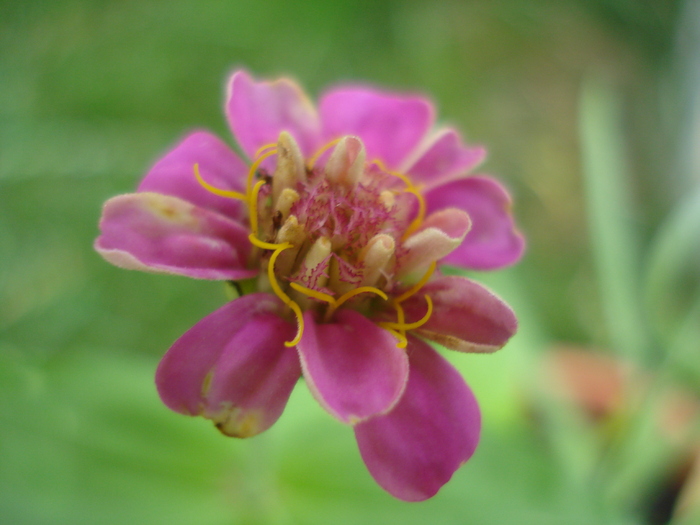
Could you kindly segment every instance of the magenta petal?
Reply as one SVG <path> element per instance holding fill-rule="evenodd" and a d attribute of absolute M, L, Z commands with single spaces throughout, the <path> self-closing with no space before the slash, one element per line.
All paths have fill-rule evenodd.
<path fill-rule="evenodd" d="M 433 112 L 431 104 L 425 98 L 414 96 L 396 96 L 364 88 L 340 88 L 327 93 L 320 102 L 320 109 L 324 130 L 324 136 L 331 139 L 347 135 L 356 135 L 362 140 L 367 150 L 368 160 L 379 159 L 386 163 L 390 168 L 396 168 L 413 152 L 433 124 Z"/>
<path fill-rule="evenodd" d="M 224 190 L 245 191 L 245 184 L 248 168 L 238 156 L 222 141 L 215 136 L 205 131 L 199 131 L 189 135 L 157 162 L 151 169 L 139 185 L 138 191 L 159 193 L 178 197 L 198 206 L 219 212 L 240 221 L 245 215 L 245 207 L 241 201 L 215 195 L 202 187 L 198 182 L 194 173 L 194 165 L 198 163 L 200 173 L 204 180 L 211 185 Z"/>
<path fill-rule="evenodd" d="M 493 179 L 486 177 L 467 177 L 438 186 L 425 195 L 428 210 L 432 211 L 452 207 L 462 209 L 468 213 L 472 221 L 472 228 L 459 247 L 444 258 L 442 262 L 468 268 L 483 270 L 495 269 L 513 264 L 519 260 L 524 250 L 524 240 L 521 234 L 516 230 L 511 212 L 511 201 L 509 195 L 501 185 Z"/>
<path fill-rule="evenodd" d="M 410 367 L 408 384 L 404 394 L 394 409 L 386 415 L 371 419 L 356 426 L 355 433 L 361 455 L 370 473 L 381 487 L 394 496 L 405 501 L 421 501 L 434 496 L 443 485 L 449 481 L 455 471 L 473 455 L 478 443 L 481 424 L 480 412 L 475 397 L 458 372 L 442 357 L 426 343 L 410 337 L 408 348 Z"/>
<path fill-rule="evenodd" d="M 257 150 L 265 144 L 277 143 L 279 135 L 282 131 L 287 131 L 293 136 L 305 156 L 310 156 L 320 144 L 320 127 L 318 117 L 314 106 L 298 85 L 289 79 L 284 78 L 269 82 L 256 82 L 246 71 L 238 71 L 231 77 L 226 105 L 226 112 L 231 129 L 243 150 L 252 158 Z"/>
<path fill-rule="evenodd" d="M 479 284 L 466 278 L 454 276 L 444 276 L 427 283 L 418 293 L 402 303 L 406 316 L 407 322 L 414 322 L 422 318 L 428 311 L 424 295 L 429 295 L 433 303 L 433 313 L 427 322 L 418 329 L 417 333 L 448 348 L 463 352 L 491 353 L 504 346 L 517 330 L 517 320 L 514 313 L 508 305 L 486 288 Z"/>
<path fill-rule="evenodd" d="M 215 212 L 200 208 L 178 198 L 154 193 L 138 193 L 114 197 L 105 203 L 100 224 L 101 234 L 95 242 L 95 249 L 109 262 L 123 268 L 183 275 L 205 279 L 238 280 L 255 276 L 258 271 L 245 268 L 251 247 L 247 229 L 238 223 Z"/>
<path fill-rule="evenodd" d="M 341 310 L 335 314 L 335 320 L 331 323 L 317 324 L 309 311 L 304 316 L 306 326 L 301 339 L 297 346 L 301 360 L 304 376 L 313 395 L 326 410 L 343 422 L 353 424 L 375 415 L 389 411 L 399 399 L 405 386 L 408 372 L 408 362 L 405 352 L 396 346 L 396 338 L 354 310 Z"/>
<path fill-rule="evenodd" d="M 274 423 L 282 412 L 300 373 L 298 358 L 295 351 L 284 346 L 284 342 L 294 337 L 295 327 L 277 315 L 284 306 L 275 296 L 258 293 L 244 296 L 225 305 L 203 319 L 178 339 L 162 359 L 156 374 L 156 384 L 162 400 L 172 410 L 190 415 L 202 414 L 212 419 L 224 433 L 239 437 L 247 437 L 261 432 Z"/>
<path fill-rule="evenodd" d="M 486 156 L 486 149 L 480 146 L 472 147 L 466 147 L 462 145 L 458 133 L 450 128 L 436 135 L 406 172 L 417 185 L 421 185 L 425 188 L 429 188 L 441 183 L 445 183 L 457 176 L 461 176 L 466 174 L 482 162 Z"/>

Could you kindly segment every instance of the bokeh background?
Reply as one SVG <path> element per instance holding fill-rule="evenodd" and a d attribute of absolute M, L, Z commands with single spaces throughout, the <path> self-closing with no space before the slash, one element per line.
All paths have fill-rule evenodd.
<path fill-rule="evenodd" d="M 699 409 L 700 366 L 700 3 L 694 0 L 320 0 L 314 1 L 252 0 L 212 1 L 0 0 L 0 524 L 471 524 L 700 524 Z M 501 272 L 473 275 L 511 302 L 522 320 L 519 334 L 497 355 L 449 355 L 473 388 L 483 408 L 484 430 L 478 452 L 431 501 L 415 505 L 395 501 L 375 484 L 363 466 L 351 432 L 321 410 L 300 383 L 279 423 L 250 441 L 225 438 L 207 421 L 173 414 L 160 404 L 152 379 L 159 357 L 184 330 L 227 300 L 221 284 L 119 270 L 100 259 L 92 250 L 102 203 L 111 196 L 132 191 L 151 163 L 192 128 L 209 128 L 232 142 L 222 111 L 226 76 L 239 66 L 261 77 L 291 75 L 316 97 L 325 87 L 352 80 L 432 96 L 443 122 L 457 126 L 469 142 L 488 145 L 490 156 L 482 170 L 500 177 L 513 193 L 517 220 L 529 243 L 523 263 Z"/>

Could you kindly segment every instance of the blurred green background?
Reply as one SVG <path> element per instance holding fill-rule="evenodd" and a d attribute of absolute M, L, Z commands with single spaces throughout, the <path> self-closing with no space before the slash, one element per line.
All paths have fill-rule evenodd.
<path fill-rule="evenodd" d="M 369 524 L 700 524 L 699 402 L 700 370 L 700 3 L 693 0 L 473 0 L 204 1 L 0 0 L 0 524 Z M 192 128 L 207 128 L 232 141 L 221 110 L 228 73 L 241 66 L 259 77 L 294 76 L 314 97 L 328 86 L 352 80 L 431 95 L 438 106 L 440 119 L 461 129 L 468 141 L 487 145 L 491 154 L 483 170 L 498 176 L 512 189 L 518 221 L 529 242 L 522 264 L 498 273 L 475 275 L 516 307 L 522 330 L 505 349 L 492 356 L 449 355 L 475 391 L 483 409 L 484 429 L 478 452 L 431 501 L 415 505 L 395 501 L 374 483 L 361 461 L 351 431 L 325 414 L 300 383 L 279 423 L 258 438 L 240 441 L 221 436 L 208 421 L 173 414 L 159 402 L 152 378 L 159 358 L 179 335 L 226 300 L 221 284 L 123 271 L 107 264 L 91 250 L 102 203 L 112 195 L 132 191 L 150 164 Z"/>

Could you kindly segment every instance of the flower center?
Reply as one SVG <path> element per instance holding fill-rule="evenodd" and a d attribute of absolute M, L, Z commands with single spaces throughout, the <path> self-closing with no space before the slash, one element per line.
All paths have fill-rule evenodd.
<path fill-rule="evenodd" d="M 434 261 L 422 278 L 409 289 L 390 299 L 391 294 L 402 286 L 395 279 L 396 261 L 402 250 L 402 242 L 420 227 L 426 215 L 426 205 L 420 191 L 405 174 L 391 171 L 379 160 L 365 162 L 364 145 L 355 137 L 342 137 L 325 144 L 305 163 L 297 144 L 289 133 L 283 132 L 277 144 L 266 144 L 257 151 L 247 176 L 245 193 L 219 189 L 208 184 L 201 175 L 197 163 L 193 167 L 195 177 L 206 190 L 219 196 L 241 200 L 247 204 L 251 232 L 248 238 L 254 247 L 252 257 L 263 269 L 258 287 L 274 292 L 294 314 L 299 325 L 296 337 L 284 345 L 295 346 L 301 338 L 304 328 L 303 312 L 311 309 L 320 320 L 329 321 L 340 306 L 352 308 L 367 315 L 390 304 L 396 312 L 397 321 L 376 323 L 397 337 L 399 347 L 407 346 L 406 331 L 418 328 L 428 321 L 432 313 L 432 300 L 425 294 L 428 310 L 422 320 L 407 324 L 401 303 L 419 292 L 435 270 Z M 262 166 L 264 161 L 273 155 L 277 156 L 277 165 L 272 175 Z M 326 159 L 323 168 L 316 167 L 321 159 Z"/>

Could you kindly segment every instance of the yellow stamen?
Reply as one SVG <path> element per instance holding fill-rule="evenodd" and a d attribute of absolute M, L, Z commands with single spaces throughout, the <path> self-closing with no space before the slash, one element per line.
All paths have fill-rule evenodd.
<path fill-rule="evenodd" d="M 324 152 L 337 144 L 343 138 L 338 138 L 329 142 L 316 151 L 313 156 L 309 159 L 308 164 L 309 169 L 313 169 L 316 162 Z"/>
<path fill-rule="evenodd" d="M 256 238 L 257 237 L 258 231 L 258 216 L 257 211 L 258 199 L 258 195 L 260 188 L 267 182 L 263 180 L 259 180 L 255 185 L 250 193 L 249 208 L 249 216 L 250 220 L 251 230 Z"/>
<path fill-rule="evenodd" d="M 417 217 L 412 221 L 402 237 L 402 240 L 404 240 L 419 228 L 425 218 L 427 209 L 424 198 L 418 188 L 407 175 L 397 172 L 389 170 L 381 160 L 376 159 L 371 162 L 383 171 L 402 180 L 407 186 L 404 191 L 413 195 L 417 198 L 419 208 Z"/>
<path fill-rule="evenodd" d="M 271 148 L 275 148 L 277 145 L 277 143 L 269 143 L 260 147 L 255 153 L 253 157 L 253 158 L 257 158 L 260 155 L 266 150 L 270 149 Z"/>
<path fill-rule="evenodd" d="M 379 159 L 375 159 L 370 163 L 379 167 L 383 171 L 393 176 L 400 178 L 410 189 L 415 187 L 413 183 L 407 175 L 389 170 L 387 166 Z"/>
<path fill-rule="evenodd" d="M 395 308 L 397 313 L 397 324 L 405 324 L 405 313 L 402 306 L 396 300 L 392 300 L 392 304 Z M 396 346 L 400 348 L 405 348 L 407 344 L 407 340 L 406 336 L 405 331 L 399 330 L 393 330 L 387 329 L 400 337 L 400 343 Z"/>
<path fill-rule="evenodd" d="M 388 298 L 386 294 L 382 291 L 377 288 L 369 286 L 363 286 L 352 290 L 342 295 L 335 303 L 334 308 L 336 309 L 345 302 L 351 298 L 359 294 L 364 293 L 373 293 L 379 296 L 386 301 Z"/>
<path fill-rule="evenodd" d="M 248 173 L 246 186 L 247 194 L 250 195 L 252 181 L 257 170 L 261 163 L 267 158 L 277 153 L 277 149 L 276 148 L 266 152 L 256 159 L 251 166 Z"/>
<path fill-rule="evenodd" d="M 398 297 L 394 299 L 394 303 L 398 304 L 404 301 L 412 296 L 418 292 L 427 282 L 435 271 L 437 265 L 437 261 L 433 261 L 424 276 L 411 288 L 407 291 L 402 294 Z"/>
<path fill-rule="evenodd" d="M 413 330 L 418 328 L 425 324 L 430 318 L 432 314 L 433 310 L 433 304 L 431 298 L 427 294 L 424 296 L 428 306 L 428 310 L 424 317 L 418 321 L 411 323 L 404 323 L 382 322 L 378 323 L 378 325 L 384 328 L 388 329 L 404 331 Z"/>
<path fill-rule="evenodd" d="M 410 236 L 414 232 L 419 228 L 425 218 L 426 214 L 426 204 L 424 199 L 421 193 L 414 187 L 405 188 L 405 192 L 413 194 L 417 198 L 419 207 L 417 216 L 411 223 L 402 236 L 402 240 L 404 240 Z"/>
<path fill-rule="evenodd" d="M 250 242 L 254 245 L 262 249 L 271 250 L 277 250 L 283 246 L 287 246 L 283 249 L 293 246 L 291 244 L 286 242 L 284 243 L 268 243 L 260 240 L 251 233 L 248 237 Z"/>
<path fill-rule="evenodd" d="M 364 286 L 351 290 L 344 294 L 333 303 L 332 302 L 326 313 L 325 319 L 329 320 L 338 308 L 345 302 L 355 296 L 364 293 L 373 293 L 379 296 L 386 301 L 388 298 L 385 293 L 377 288 L 369 286 Z"/>
<path fill-rule="evenodd" d="M 397 314 L 397 323 L 400 324 L 405 324 L 405 313 L 402 306 L 398 303 L 398 302 L 394 301 L 392 303 L 396 310 Z"/>
<path fill-rule="evenodd" d="M 193 168 L 194 174 L 198 182 L 203 188 L 212 193 L 223 197 L 236 199 L 239 200 L 246 200 L 246 196 L 242 193 L 230 190 L 223 190 L 215 187 L 206 182 L 202 177 L 200 173 L 198 163 L 194 163 Z"/>
<path fill-rule="evenodd" d="M 407 344 L 407 340 L 406 336 L 402 332 L 394 330 L 389 328 L 384 328 L 388 331 L 393 335 L 399 339 L 399 341 L 396 346 L 399 348 L 406 348 Z"/>
<path fill-rule="evenodd" d="M 335 298 L 331 295 L 308 288 L 291 281 L 290 286 L 295 290 L 310 297 L 333 304 L 336 302 Z"/>
<path fill-rule="evenodd" d="M 300 341 L 304 328 L 303 314 L 299 306 L 287 295 L 282 290 L 277 281 L 274 271 L 274 265 L 279 254 L 283 251 L 293 246 L 289 243 L 283 243 L 280 245 L 274 245 L 277 246 L 270 258 L 268 266 L 268 278 L 271 286 L 275 294 L 288 306 L 293 310 L 297 318 L 298 326 L 297 334 L 293 340 L 283 343 L 288 347 L 293 347 Z M 251 240 L 252 243 L 252 235 Z"/>

